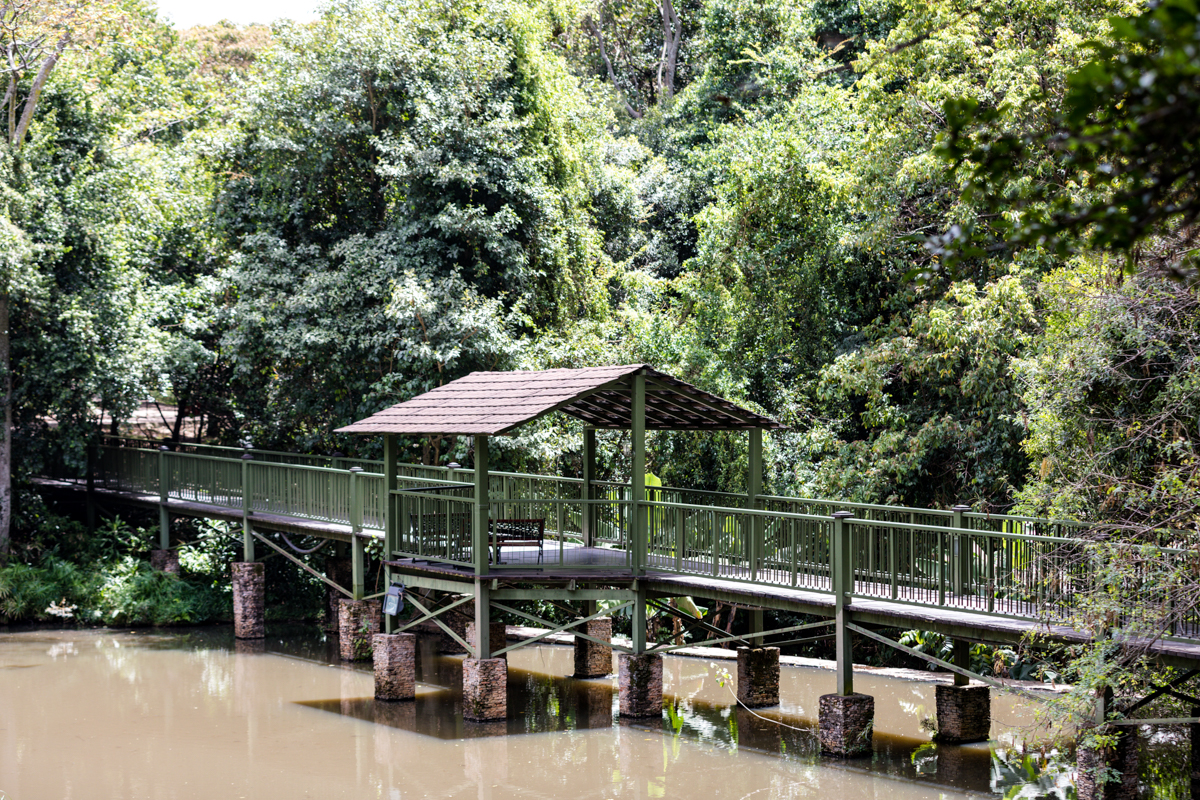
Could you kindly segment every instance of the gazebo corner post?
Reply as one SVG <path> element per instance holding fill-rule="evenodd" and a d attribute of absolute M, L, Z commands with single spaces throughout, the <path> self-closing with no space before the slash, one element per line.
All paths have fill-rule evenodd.
<path fill-rule="evenodd" d="M 749 442 L 748 453 L 749 465 L 747 487 L 748 491 L 747 510 L 756 510 L 762 491 L 763 474 L 762 453 L 762 428 L 751 428 L 748 433 Z M 752 514 L 748 526 L 750 537 L 748 552 L 750 573 L 751 580 L 757 580 L 760 568 L 765 555 L 765 530 L 763 518 Z"/>
<path fill-rule="evenodd" d="M 362 508 L 361 485 L 358 474 L 362 472 L 362 467 L 355 466 L 351 468 L 349 481 L 350 485 L 350 517 L 352 550 L 351 563 L 351 573 L 352 577 L 351 586 L 352 600 L 361 601 L 365 596 L 365 547 L 362 535 Z"/>
<path fill-rule="evenodd" d="M 849 607 L 854 586 L 851 559 L 850 533 L 847 520 L 853 516 L 852 512 L 838 511 L 833 514 L 831 557 L 831 587 L 834 594 L 835 624 L 836 676 L 837 695 L 846 696 L 853 694 L 852 652 L 851 632 L 845 627 L 849 620 Z"/>
<path fill-rule="evenodd" d="M 591 426 L 585 426 L 583 433 L 581 498 L 582 503 L 581 516 L 581 531 L 585 546 L 589 548 L 594 546 L 594 527 L 595 511 L 591 502 L 595 499 L 593 483 L 596 476 L 596 429 Z"/>
<path fill-rule="evenodd" d="M 488 439 L 486 435 L 475 435 L 474 440 L 474 509 L 472 554 L 476 576 L 487 574 L 489 565 L 488 560 L 489 550 L 488 543 L 490 508 L 488 471 L 489 467 Z"/>
<path fill-rule="evenodd" d="M 399 448 L 398 436 L 394 434 L 386 434 L 383 443 L 383 472 L 382 495 L 379 509 L 383 515 L 382 524 L 384 535 L 384 548 L 383 557 L 385 564 L 392 559 L 399 548 L 399 531 L 403 520 L 408 519 L 402 507 L 398 507 L 400 498 L 395 494 L 398 486 L 397 467 Z M 385 633 L 392 634 L 395 622 L 391 615 L 384 615 Z M 385 578 L 388 587 L 392 582 L 392 567 L 385 566 L 386 571 Z M 360 480 L 359 485 L 360 498 L 359 503 L 360 510 L 362 506 L 361 496 L 362 484 Z"/>
<path fill-rule="evenodd" d="M 633 557 L 632 562 L 635 575 L 644 575 L 647 562 L 648 543 L 647 539 L 646 498 L 646 466 L 645 449 L 646 427 L 646 396 L 645 375 L 640 372 L 633 376 L 631 425 L 632 441 L 631 509 Z"/>

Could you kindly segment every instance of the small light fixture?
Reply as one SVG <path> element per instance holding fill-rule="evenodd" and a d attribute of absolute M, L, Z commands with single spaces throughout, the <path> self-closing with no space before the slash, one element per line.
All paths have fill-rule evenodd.
<path fill-rule="evenodd" d="M 403 598 L 404 588 L 401 584 L 393 583 L 387 591 L 383 605 L 383 613 L 390 616 L 395 616 L 403 609 Z"/>

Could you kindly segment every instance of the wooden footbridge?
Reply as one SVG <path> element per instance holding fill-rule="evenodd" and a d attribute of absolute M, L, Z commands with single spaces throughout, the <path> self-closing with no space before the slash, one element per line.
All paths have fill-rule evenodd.
<path fill-rule="evenodd" d="M 633 616 L 633 640 L 629 655 L 668 652 L 677 646 L 647 641 L 647 612 L 677 616 L 688 630 L 751 646 L 833 636 L 837 655 L 836 696 L 852 696 L 852 641 L 861 636 L 907 651 L 873 629 L 880 626 L 935 630 L 960 642 L 1015 643 L 1034 630 L 1052 641 L 1083 641 L 1088 637 L 1071 623 L 1092 591 L 1101 550 L 1080 523 L 975 512 L 966 506 L 934 510 L 770 496 L 762 491 L 762 432 L 779 424 L 643 365 L 572 370 L 473 374 L 340 430 L 345 433 L 383 436 L 382 462 L 187 444 L 174 450 L 124 438 L 103 446 L 89 476 L 47 476 L 55 482 L 113 500 L 158 507 L 165 535 L 170 515 L 195 515 L 241 523 L 247 563 L 262 544 L 312 570 L 269 535 L 273 531 L 351 542 L 353 574 L 349 587 L 317 574 L 353 601 L 369 600 L 364 572 L 366 547 L 380 549 L 389 585 L 399 584 L 422 613 L 412 624 L 433 621 L 482 661 L 522 644 L 493 648 L 486 635 L 470 642 L 443 617 L 472 603 L 476 631 L 489 629 L 494 611 L 505 611 L 556 632 L 567 628 L 587 640 L 586 623 L 603 616 L 594 603 L 614 600 Z M 745 430 L 749 441 L 748 492 L 741 494 L 646 486 L 646 430 Z M 554 411 L 583 421 L 582 478 L 491 472 L 488 440 Z M 1191 669 L 1200 666 L 1200 619 L 1172 612 L 1168 587 L 1149 571 L 1144 577 L 1145 606 L 1114 626 L 1111 635 L 1139 637 L 1147 652 L 1164 664 Z M 427 435 L 472 436 L 472 468 L 421 466 L 401 463 L 402 444 Z M 751 633 L 741 638 L 679 611 L 668 600 L 685 595 L 753 609 Z M 632 431 L 632 480 L 622 483 L 596 479 L 596 430 Z M 564 627 L 512 607 L 511 602 L 536 599 L 570 606 L 577 618 Z M 822 622 L 763 630 L 762 608 L 817 616 Z M 953 663 L 937 662 L 960 675 L 996 684 L 1001 682 L 970 673 L 967 646 L 959 646 Z M 1191 558 L 1190 551 L 1160 548 L 1165 560 Z M 386 616 L 386 631 L 400 632 L 399 623 Z"/>

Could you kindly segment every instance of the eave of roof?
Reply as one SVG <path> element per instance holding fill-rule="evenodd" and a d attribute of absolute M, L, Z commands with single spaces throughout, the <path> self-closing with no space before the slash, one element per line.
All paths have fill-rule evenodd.
<path fill-rule="evenodd" d="M 631 427 L 633 375 L 646 375 L 646 428 L 652 430 L 734 430 L 784 427 L 778 423 L 642 364 L 601 367 L 503 372 L 476 372 L 336 430 L 340 433 L 428 435 L 502 435 L 555 410 L 567 413 L 598 429 L 627 429 Z"/>

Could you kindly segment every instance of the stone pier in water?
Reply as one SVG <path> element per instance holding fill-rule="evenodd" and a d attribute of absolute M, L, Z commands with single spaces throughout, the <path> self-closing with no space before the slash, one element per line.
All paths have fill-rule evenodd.
<path fill-rule="evenodd" d="M 369 660 L 372 656 L 373 636 L 379 632 L 381 627 L 381 606 L 376 602 L 341 599 L 339 603 L 339 650 L 341 659 L 347 661 Z"/>
<path fill-rule="evenodd" d="M 490 631 L 488 653 L 494 654 L 503 649 L 507 642 L 507 633 L 505 624 L 501 622 L 490 622 Z M 475 623 L 472 621 L 467 623 L 465 631 L 467 642 L 473 646 L 477 646 Z M 507 654 L 503 654 L 494 657 L 507 660 Z"/>
<path fill-rule="evenodd" d="M 972 685 L 937 685 L 935 689 L 936 705 L 937 739 L 942 742 L 953 743 L 968 743 L 988 741 L 991 721 L 990 691 L 987 685 Z"/>
<path fill-rule="evenodd" d="M 612 647 L 577 636 L 574 640 L 574 678 L 593 678 L 604 677 L 612 672 Z M 612 618 L 602 617 L 587 622 L 577 627 L 580 632 L 607 642 L 611 642 L 612 632 Z"/>
<path fill-rule="evenodd" d="M 655 653 L 629 654 L 621 653 L 618 658 L 619 711 L 621 716 L 635 718 L 656 717 L 661 715 L 663 694 L 662 683 L 663 655 Z"/>
<path fill-rule="evenodd" d="M 180 570 L 179 554 L 177 550 L 171 549 L 157 549 L 151 550 L 150 557 L 150 563 L 153 570 L 174 574 L 179 574 Z"/>
<path fill-rule="evenodd" d="M 872 752 L 872 744 L 874 717 L 874 697 L 856 693 L 847 695 L 829 694 L 819 697 L 819 736 L 822 753 L 840 757 L 866 756 Z"/>
<path fill-rule="evenodd" d="M 393 701 L 410 700 L 415 698 L 416 647 L 416 636 L 411 634 L 384 634 L 380 633 L 373 636 L 373 655 L 375 682 L 375 696 L 377 700 Z"/>
<path fill-rule="evenodd" d="M 746 707 L 757 708 L 779 705 L 779 662 L 780 650 L 776 647 L 753 648 L 739 647 L 737 651 L 737 699 Z"/>
<path fill-rule="evenodd" d="M 231 567 L 232 571 L 232 582 L 235 637 L 239 639 L 262 639 L 265 635 L 265 576 L 264 565 L 260 562 L 234 562 Z"/>
<path fill-rule="evenodd" d="M 502 658 L 480 659 L 468 658 L 463 661 L 463 719 L 479 722 L 485 722 L 505 719 L 507 714 L 507 661 Z"/>

